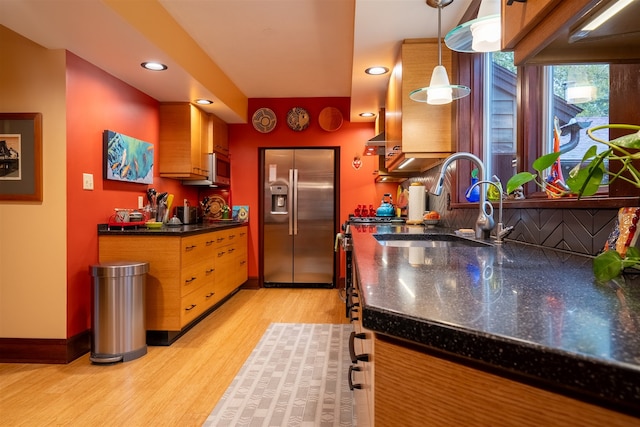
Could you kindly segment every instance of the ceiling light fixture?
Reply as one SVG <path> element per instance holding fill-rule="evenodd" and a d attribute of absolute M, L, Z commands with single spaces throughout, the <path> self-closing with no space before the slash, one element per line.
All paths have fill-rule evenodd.
<path fill-rule="evenodd" d="M 426 0 L 427 5 L 438 9 L 438 64 L 434 69 L 431 78 L 429 86 L 414 90 L 409 95 L 410 99 L 419 102 L 425 102 L 432 105 L 438 105 L 450 103 L 454 100 L 467 96 L 470 92 L 470 88 L 463 86 L 450 84 L 446 69 L 442 64 L 441 27 L 441 10 L 452 2 L 452 0 Z"/>
<path fill-rule="evenodd" d="M 366 118 L 375 117 L 375 113 L 369 112 L 362 112 L 364 113 L 360 113 L 359 116 Z"/>
<path fill-rule="evenodd" d="M 367 68 L 365 71 L 366 74 L 373 75 L 381 75 L 385 74 L 389 72 L 389 68 L 380 66 L 375 66 L 373 67 Z"/>
<path fill-rule="evenodd" d="M 588 20 L 586 24 L 582 26 L 579 30 L 570 35 L 569 42 L 572 43 L 588 36 L 590 32 L 595 30 L 635 0 L 616 0 L 593 18 Z"/>
<path fill-rule="evenodd" d="M 478 12 L 477 18 L 462 24 L 449 31 L 445 37 L 445 44 L 452 50 L 465 53 L 486 52 L 492 52 L 501 50 L 501 23 L 500 0 L 482 0 Z"/>
<path fill-rule="evenodd" d="M 202 99 L 196 99 L 195 102 L 196 104 L 203 105 L 208 105 L 213 104 L 213 101 L 206 99 Z"/>
<path fill-rule="evenodd" d="M 144 68 L 148 70 L 155 71 L 163 71 L 167 69 L 168 67 L 164 64 L 157 62 L 144 62 L 140 65 Z"/>

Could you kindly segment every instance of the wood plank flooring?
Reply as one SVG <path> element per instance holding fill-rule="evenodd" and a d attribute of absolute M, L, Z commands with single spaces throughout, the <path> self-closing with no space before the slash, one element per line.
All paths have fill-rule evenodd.
<path fill-rule="evenodd" d="M 114 426 L 201 426 L 264 333 L 271 322 L 304 323 L 347 323 L 342 302 L 336 289 L 274 289 L 242 290 L 169 347 L 149 347 L 146 355 L 133 361 L 105 366 L 91 364 L 88 354 L 66 365 L 18 364 L 0 364 L 0 426 L 82 425 Z"/>

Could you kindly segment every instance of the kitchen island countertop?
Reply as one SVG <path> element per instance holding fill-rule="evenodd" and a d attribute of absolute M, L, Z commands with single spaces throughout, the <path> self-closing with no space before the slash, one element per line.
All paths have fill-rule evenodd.
<path fill-rule="evenodd" d="M 477 247 L 394 247 L 380 245 L 373 235 L 381 233 L 445 233 L 449 231 L 418 226 L 389 226 L 352 225 L 353 250 L 360 294 L 363 326 L 377 333 L 406 341 L 471 366 L 579 399 L 640 417 L 640 281 L 600 284 L 593 278 L 591 257 L 509 241 L 500 245 Z"/>
<path fill-rule="evenodd" d="M 134 236 L 138 235 L 145 236 L 187 236 L 205 233 L 237 227 L 248 226 L 248 222 L 244 222 L 221 220 L 223 221 L 185 225 L 175 227 L 164 225 L 160 228 L 148 228 L 144 225 L 136 226 L 109 226 L 106 224 L 98 224 L 98 235 L 121 235 Z"/>

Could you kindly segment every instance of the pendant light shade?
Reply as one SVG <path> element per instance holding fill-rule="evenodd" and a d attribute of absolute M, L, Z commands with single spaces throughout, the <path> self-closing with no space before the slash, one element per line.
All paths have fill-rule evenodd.
<path fill-rule="evenodd" d="M 452 50 L 465 53 L 500 51 L 501 47 L 501 27 L 500 0 L 482 0 L 479 9 L 477 18 L 460 25 L 451 30 L 445 37 L 445 44 Z"/>
<path fill-rule="evenodd" d="M 464 97 L 470 94 L 470 88 L 459 85 L 451 85 L 448 76 L 446 69 L 442 64 L 441 27 L 441 8 L 451 3 L 451 0 L 426 0 L 429 6 L 438 8 L 438 64 L 433 70 L 429 86 L 417 89 L 409 93 L 410 99 L 419 102 L 425 102 L 432 105 L 440 105 L 450 103 L 454 100 Z"/>

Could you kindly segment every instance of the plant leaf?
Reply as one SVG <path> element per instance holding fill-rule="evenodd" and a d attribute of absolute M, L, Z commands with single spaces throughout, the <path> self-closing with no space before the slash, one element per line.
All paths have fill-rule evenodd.
<path fill-rule="evenodd" d="M 625 135 L 610 141 L 611 144 L 627 148 L 633 148 L 640 149 L 640 131 L 627 135 Z"/>
<path fill-rule="evenodd" d="M 592 158 L 596 157 L 597 153 L 597 146 L 595 145 L 593 145 L 586 151 L 583 157 L 582 162 L 584 162 Z"/>
<path fill-rule="evenodd" d="M 593 270 L 596 280 L 603 282 L 614 278 L 620 275 L 622 271 L 622 258 L 618 252 L 614 250 L 607 250 L 594 258 L 593 265 Z"/>
<path fill-rule="evenodd" d="M 573 193 L 577 194 L 580 196 L 587 196 L 595 194 L 598 190 L 605 172 L 603 163 L 594 161 L 587 167 L 579 168 L 576 174 L 576 167 L 571 171 L 568 178 L 566 179 L 566 183 Z"/>
<path fill-rule="evenodd" d="M 632 247 L 627 248 L 626 257 L 629 258 L 634 258 L 640 260 L 640 248 L 632 246 Z"/>
<path fill-rule="evenodd" d="M 511 194 L 514 190 L 523 185 L 535 179 L 536 175 L 529 172 L 521 172 L 511 177 L 508 181 L 506 186 L 507 194 Z"/>
<path fill-rule="evenodd" d="M 536 171 L 541 172 L 550 167 L 551 167 L 560 156 L 562 154 L 559 152 L 553 152 L 555 153 L 550 153 L 542 156 L 536 159 L 532 164 L 532 166 Z"/>

